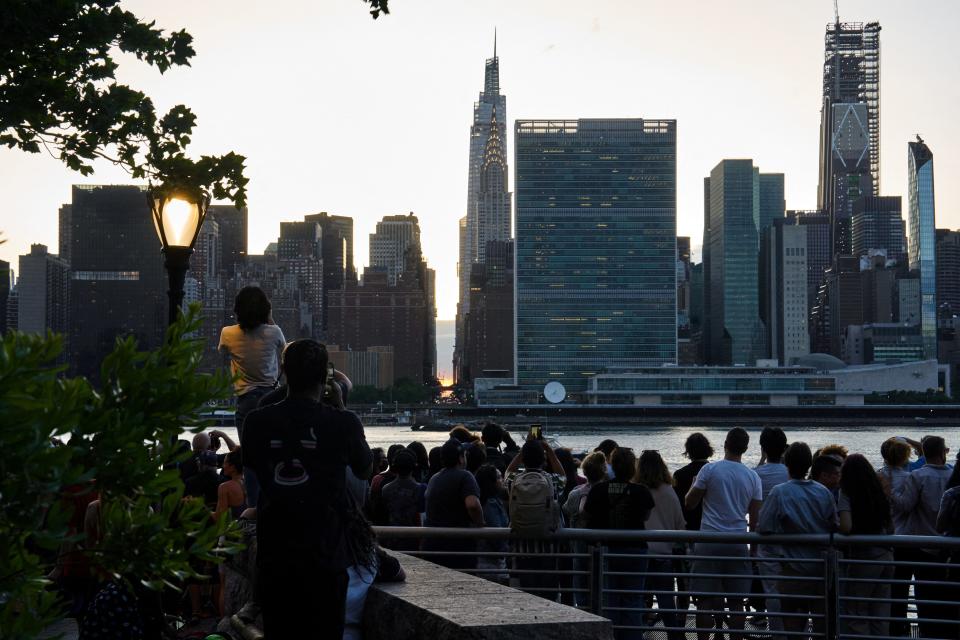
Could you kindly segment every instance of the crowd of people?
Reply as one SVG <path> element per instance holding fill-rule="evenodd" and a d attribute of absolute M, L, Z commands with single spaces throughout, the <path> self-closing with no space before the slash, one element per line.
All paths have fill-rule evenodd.
<path fill-rule="evenodd" d="M 638 459 L 633 451 L 606 439 L 580 460 L 565 449 L 554 450 L 533 434 L 519 447 L 502 427 L 491 422 L 477 435 L 460 426 L 418 466 L 417 457 L 398 444 L 378 456 L 382 470 L 373 479 L 365 510 L 376 525 L 457 527 L 506 526 L 521 536 L 541 536 L 559 527 L 634 530 L 694 530 L 732 533 L 960 536 L 960 465 L 947 464 L 949 451 L 942 436 L 928 436 L 919 441 L 892 436 L 880 446 L 884 465 L 875 470 L 866 457 L 835 444 L 812 450 L 805 442 L 790 442 L 781 428 L 764 428 L 760 435 L 761 463 L 752 469 L 742 462 L 751 438 L 741 427 L 729 430 L 717 460 L 711 442 L 701 433 L 690 434 L 684 446 L 689 463 L 672 474 L 658 451 L 643 451 Z M 609 571 L 614 573 L 606 587 L 615 593 L 606 604 L 616 624 L 638 628 L 656 612 L 649 605 L 654 598 L 672 638 L 682 638 L 689 591 L 710 594 L 697 599 L 697 624 L 702 639 L 723 620 L 733 630 L 742 629 L 749 615 L 757 622 L 765 619 L 771 632 L 823 631 L 826 598 L 822 549 L 811 545 L 756 545 L 704 542 L 680 550 L 670 543 L 612 542 Z M 949 581 L 960 581 L 960 556 L 913 546 L 888 546 L 879 541 L 875 546 L 855 546 L 845 552 L 841 619 L 847 633 L 875 636 L 908 635 L 907 580 L 916 579 L 915 594 L 922 638 L 957 638 L 960 584 L 951 588 Z M 512 576 L 504 557 L 505 543 L 465 539 L 425 539 L 421 548 L 436 562 L 505 582 Z M 577 605 L 564 586 L 562 559 L 538 558 L 535 549 L 529 558 L 517 558 L 517 585 Z M 388 492 L 398 464 L 410 482 L 404 496 Z M 641 637 L 627 628 L 620 637 Z M 524 569 L 537 571 L 533 581 Z M 481 558 L 462 552 L 483 552 Z"/>
<path fill-rule="evenodd" d="M 220 582 L 190 584 L 189 614 L 203 613 L 205 593 L 219 615 L 262 624 L 268 638 L 295 637 L 306 624 L 322 637 L 358 637 L 364 594 L 374 580 L 403 580 L 402 567 L 380 547 L 421 553 L 434 562 L 576 606 L 587 606 L 582 543 L 557 544 L 549 535 L 559 529 L 700 531 L 740 534 L 850 534 L 875 536 L 876 544 L 843 550 L 841 593 L 829 594 L 822 549 L 812 545 L 702 541 L 687 545 L 620 536 L 607 540 L 603 611 L 618 627 L 617 638 L 639 638 L 658 616 L 672 640 L 683 640 L 688 611 L 695 614 L 699 640 L 725 625 L 737 634 L 749 619 L 773 633 L 822 632 L 832 595 L 840 597 L 843 632 L 876 637 L 909 635 L 908 588 L 912 579 L 921 638 L 960 638 L 960 585 L 960 553 L 884 543 L 886 535 L 960 536 L 960 462 L 953 467 L 943 437 L 891 437 L 880 446 L 884 465 L 876 470 L 864 456 L 836 443 L 815 450 L 772 426 L 759 434 L 760 464 L 752 468 L 742 462 L 751 438 L 742 427 L 729 430 L 718 454 L 704 433 L 692 433 L 683 445 L 689 463 L 672 473 L 658 450 L 635 451 L 607 438 L 589 453 L 551 447 L 537 425 L 517 440 L 501 425 L 489 422 L 477 434 L 464 426 L 455 427 L 444 444 L 429 450 L 419 441 L 371 450 L 358 417 L 347 409 L 351 383 L 341 372 L 331 370 L 325 346 L 310 339 L 287 343 L 271 320 L 269 299 L 253 286 L 236 296 L 238 325 L 224 328 L 220 345 L 236 376 L 238 444 L 219 430 L 194 435 L 189 459 L 180 465 L 186 496 L 205 501 L 213 516 L 238 520 L 257 556 L 247 571 L 232 559 L 219 569 Z M 390 527 L 511 528 L 512 538 L 376 536 L 371 524 Z M 224 578 L 235 568 L 250 586 L 241 601 L 224 602 Z"/>

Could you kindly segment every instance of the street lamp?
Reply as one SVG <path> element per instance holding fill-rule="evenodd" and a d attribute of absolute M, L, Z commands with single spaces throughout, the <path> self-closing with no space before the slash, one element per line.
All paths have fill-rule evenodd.
<path fill-rule="evenodd" d="M 204 220 L 210 199 L 209 195 L 199 189 L 191 189 L 171 187 L 150 188 L 148 196 L 153 221 L 160 240 L 169 282 L 168 297 L 168 324 L 173 324 L 176 320 L 183 302 L 185 277 L 189 266 L 190 255 L 194 252 L 194 245 Z"/>

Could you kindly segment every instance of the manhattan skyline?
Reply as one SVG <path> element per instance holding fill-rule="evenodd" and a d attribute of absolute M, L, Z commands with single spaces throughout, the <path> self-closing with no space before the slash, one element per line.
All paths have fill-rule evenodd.
<path fill-rule="evenodd" d="M 501 91 L 511 99 L 508 148 L 513 149 L 513 121 L 522 118 L 617 117 L 677 118 L 678 124 L 678 233 L 701 245 L 703 176 L 723 158 L 751 158 L 766 171 L 784 173 L 787 209 L 813 209 L 816 203 L 824 28 L 833 18 L 832 3 L 746 0 L 711 7 L 693 1 L 640 8 L 629 3 L 497 2 L 478 4 L 397 0 L 390 15 L 373 22 L 358 2 L 288 2 L 281 8 L 213 2 L 200 4 L 128 2 L 123 5 L 169 29 L 185 28 L 195 36 L 195 66 L 162 75 L 124 57 L 118 77 L 149 94 L 161 109 L 180 102 L 193 107 L 199 117 L 192 153 L 238 152 L 248 156 L 251 253 L 259 253 L 278 236 L 280 223 L 321 211 L 355 218 L 355 238 L 365 238 L 383 216 L 413 211 L 422 221 L 424 255 L 438 273 L 438 310 L 440 319 L 453 319 L 457 300 L 457 220 L 463 216 L 467 177 L 465 132 L 497 27 Z M 937 157 L 937 227 L 960 227 L 960 185 L 947 177 L 960 173 L 960 125 L 952 117 L 960 90 L 950 79 L 960 70 L 960 46 L 946 31 L 960 16 L 960 5 L 928 1 L 919 8 L 894 2 L 840 2 L 840 20 L 881 23 L 882 196 L 907 196 L 906 144 L 920 132 Z M 131 182 L 123 171 L 103 163 L 89 179 L 69 171 L 53 158 L 4 149 L 0 151 L 0 191 L 5 199 L 0 228 L 8 242 L 0 247 L 0 258 L 13 262 L 35 242 L 57 250 L 57 212 L 75 184 L 114 184 Z M 366 243 L 358 242 L 357 268 L 369 263 Z"/>

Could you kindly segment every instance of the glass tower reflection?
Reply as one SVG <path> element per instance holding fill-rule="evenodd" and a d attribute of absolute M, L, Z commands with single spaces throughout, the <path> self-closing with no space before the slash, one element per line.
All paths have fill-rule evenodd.
<path fill-rule="evenodd" d="M 908 154 L 909 186 L 908 191 L 909 213 L 908 221 L 909 229 L 908 256 L 910 271 L 919 271 L 921 303 L 921 329 L 925 359 L 937 358 L 936 254 L 936 233 L 934 191 L 933 156 L 928 146 L 917 135 L 917 141 L 908 143 Z"/>

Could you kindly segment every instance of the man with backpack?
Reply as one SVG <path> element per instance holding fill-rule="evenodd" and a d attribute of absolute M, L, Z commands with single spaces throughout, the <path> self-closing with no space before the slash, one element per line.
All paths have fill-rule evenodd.
<path fill-rule="evenodd" d="M 530 437 L 523 445 L 519 455 L 512 460 L 505 473 L 505 486 L 510 497 L 509 510 L 511 529 L 521 537 L 529 539 L 519 541 L 517 550 L 529 554 L 516 560 L 516 568 L 521 571 L 518 576 L 521 588 L 551 600 L 555 600 L 559 584 L 556 573 L 556 558 L 543 556 L 553 550 L 551 543 L 542 540 L 561 527 L 561 509 L 558 501 L 564 487 L 566 477 L 559 459 L 546 441 Z M 549 460 L 549 471 L 543 467 Z"/>
<path fill-rule="evenodd" d="M 242 441 L 245 465 L 254 470 L 262 490 L 257 508 L 258 548 L 258 576 L 265 635 L 270 638 L 293 638 L 308 628 L 316 637 L 342 637 L 349 567 L 357 562 L 349 550 L 346 528 L 350 503 L 345 485 L 347 467 L 358 477 L 368 478 L 373 458 L 357 415 L 322 402 L 327 372 L 328 355 L 325 346 L 310 339 L 288 343 L 282 358 L 289 389 L 287 398 L 278 403 L 255 410 L 247 416 Z"/>
<path fill-rule="evenodd" d="M 504 483 L 510 497 L 509 514 L 513 531 L 524 537 L 542 538 L 555 531 L 561 524 L 561 513 L 558 500 L 566 481 L 565 473 L 557 456 L 545 440 L 528 439 L 521 448 L 520 455 L 515 457 L 507 468 Z M 545 470 L 544 465 L 549 460 L 549 471 Z"/>

